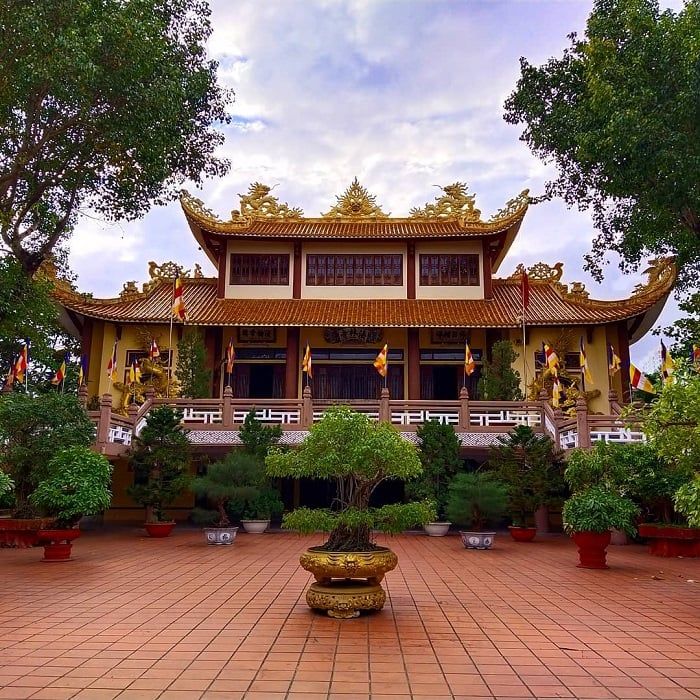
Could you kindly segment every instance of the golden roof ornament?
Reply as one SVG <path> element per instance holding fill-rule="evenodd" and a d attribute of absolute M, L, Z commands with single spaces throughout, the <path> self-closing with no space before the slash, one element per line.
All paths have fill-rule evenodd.
<path fill-rule="evenodd" d="M 223 223 L 221 219 L 210 209 L 204 204 L 202 200 L 195 197 L 185 190 L 182 190 L 180 194 L 180 201 L 184 208 L 192 214 L 211 223 Z"/>
<path fill-rule="evenodd" d="M 438 186 L 445 194 L 435 197 L 435 203 L 428 203 L 423 207 L 414 207 L 409 211 L 411 218 L 426 219 L 459 219 L 464 222 L 481 222 L 481 212 L 475 206 L 475 194 L 467 194 L 468 186 L 460 181 L 446 186 Z"/>
<path fill-rule="evenodd" d="M 551 266 L 543 262 L 539 262 L 527 269 L 529 281 L 555 282 L 559 282 L 563 275 L 563 262 L 558 262 Z M 521 262 L 516 268 L 513 274 L 508 277 L 509 280 L 520 280 L 523 274 L 526 270 L 524 265 Z"/>
<path fill-rule="evenodd" d="M 675 278 L 676 272 L 675 259 L 673 256 L 653 258 L 649 262 L 649 267 L 642 273 L 647 275 L 647 279 L 645 283 L 641 283 L 636 285 L 632 293 L 633 297 L 652 292 L 670 283 Z"/>
<path fill-rule="evenodd" d="M 303 211 L 297 207 L 291 207 L 286 203 L 280 203 L 278 199 L 270 194 L 272 188 L 259 182 L 254 182 L 249 186 L 247 195 L 239 194 L 240 202 L 240 210 L 233 210 L 231 214 L 232 220 L 241 219 L 263 219 L 290 220 L 298 219 L 303 215 Z"/>
<path fill-rule="evenodd" d="M 507 201 L 505 206 L 494 214 L 489 220 L 491 222 L 507 218 L 515 214 L 528 207 L 534 200 L 529 195 L 529 189 L 525 189 L 517 196 Z"/>
<path fill-rule="evenodd" d="M 343 194 L 336 196 L 337 202 L 327 213 L 323 214 L 323 218 L 380 219 L 388 218 L 388 215 L 384 213 L 376 202 L 376 196 L 372 195 L 361 185 L 356 177 Z"/>

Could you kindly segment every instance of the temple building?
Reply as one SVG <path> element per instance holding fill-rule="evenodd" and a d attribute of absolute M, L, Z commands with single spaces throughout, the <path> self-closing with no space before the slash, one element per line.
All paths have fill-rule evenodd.
<path fill-rule="evenodd" d="M 88 393 L 94 397 L 113 392 L 116 406 L 128 404 L 127 373 L 132 362 L 147 356 L 152 338 L 156 340 L 167 363 L 169 351 L 174 276 L 183 276 L 187 320 L 174 323 L 173 354 L 184 329 L 195 327 L 202 331 L 212 377 L 211 398 L 220 397 L 228 383 L 236 399 L 300 398 L 304 383 L 300 361 L 308 344 L 313 358 L 312 393 L 317 401 L 376 400 L 383 383 L 372 363 L 384 344 L 388 345 L 388 388 L 392 400 L 456 400 L 464 383 L 464 342 L 468 342 L 477 367 L 465 382 L 471 399 L 480 399 L 478 381 L 483 360 L 498 339 L 513 342 L 524 395 L 543 365 L 542 342 L 556 348 L 574 382 L 577 378 L 580 337 L 584 343 L 594 391 L 589 391 L 589 409 L 610 414 L 609 387 L 623 399 L 629 396 L 628 376 L 629 346 L 651 329 L 675 281 L 674 265 L 662 260 L 648 270 L 649 280 L 625 299 L 611 301 L 593 300 L 580 282 L 562 283 L 562 263 L 530 267 L 523 350 L 522 264 L 509 278 L 496 277 L 531 203 L 526 190 L 487 220 L 483 218 L 463 183 L 446 186 L 434 202 L 412 209 L 408 217 L 392 217 L 382 211 L 375 198 L 355 180 L 324 215 L 312 219 L 270 195 L 270 188 L 255 182 L 226 221 L 214 215 L 202 202 L 185 193 L 180 203 L 192 233 L 217 270 L 217 277 L 204 277 L 197 265 L 192 273 L 172 263 L 150 265 L 150 280 L 139 289 L 134 281 L 126 283 L 118 299 L 97 299 L 65 289 L 56 291 L 67 327 L 80 337 L 88 363 Z M 622 360 L 623 370 L 609 380 L 608 354 L 611 345 Z M 112 382 L 105 370 L 116 344 L 119 381 Z M 235 349 L 234 369 L 229 378 L 225 370 L 225 351 L 230 341 Z"/>

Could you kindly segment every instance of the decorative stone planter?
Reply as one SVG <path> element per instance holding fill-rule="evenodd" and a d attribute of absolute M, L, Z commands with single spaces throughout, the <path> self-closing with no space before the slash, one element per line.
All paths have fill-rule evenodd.
<path fill-rule="evenodd" d="M 253 534 L 261 534 L 266 531 L 270 524 L 270 519 L 266 520 L 241 520 L 241 523 L 246 533 Z"/>
<path fill-rule="evenodd" d="M 468 531 L 460 531 L 462 542 L 465 548 L 483 550 L 492 548 L 495 538 L 495 531 L 490 532 Z"/>
<path fill-rule="evenodd" d="M 43 529 L 50 528 L 54 521 L 54 518 L 34 518 L 30 519 L 0 518 L 0 546 L 23 548 L 27 548 L 35 546 L 39 543 L 38 532 Z"/>
<path fill-rule="evenodd" d="M 609 568 L 606 562 L 606 551 L 611 539 L 611 533 L 609 531 L 604 533 L 588 532 L 574 532 L 571 536 L 578 548 L 580 562 L 577 566 L 581 568 L 601 569 L 605 569 Z"/>
<path fill-rule="evenodd" d="M 207 544 L 214 545 L 233 545 L 239 527 L 212 527 L 210 528 L 204 528 L 205 537 Z"/>
<path fill-rule="evenodd" d="M 427 534 L 432 537 L 439 537 L 447 535 L 451 522 L 432 522 L 424 525 L 424 529 Z"/>
<path fill-rule="evenodd" d="M 44 547 L 44 554 L 43 561 L 50 562 L 63 561 L 67 561 L 71 559 L 72 541 L 80 537 L 81 533 L 78 528 L 70 528 L 66 529 L 46 529 L 37 531 L 37 537 L 39 541 Z"/>
<path fill-rule="evenodd" d="M 676 527 L 672 526 L 643 523 L 638 526 L 639 536 L 649 538 L 649 550 L 652 555 L 663 557 L 700 557 L 700 528 Z"/>
<path fill-rule="evenodd" d="M 144 526 L 149 536 L 155 538 L 161 538 L 169 536 L 175 526 L 175 521 L 165 521 L 163 522 L 146 522 Z"/>
<path fill-rule="evenodd" d="M 529 542 L 534 539 L 538 531 L 536 527 L 509 526 L 509 529 L 512 539 L 518 542 Z"/>

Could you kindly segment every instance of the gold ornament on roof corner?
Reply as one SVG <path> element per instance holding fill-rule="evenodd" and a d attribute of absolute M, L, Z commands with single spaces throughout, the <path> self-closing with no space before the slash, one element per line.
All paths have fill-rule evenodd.
<path fill-rule="evenodd" d="M 658 257 L 650 260 L 648 268 L 642 273 L 647 275 L 647 279 L 645 283 L 641 283 L 636 285 L 632 293 L 633 297 L 656 291 L 660 288 L 670 286 L 677 273 L 674 256 Z"/>
<path fill-rule="evenodd" d="M 423 207 L 413 207 L 409 213 L 412 218 L 425 219 L 457 219 L 469 223 L 481 222 L 481 212 L 475 206 L 475 194 L 467 194 L 468 186 L 460 181 L 446 186 L 438 186 L 445 194 L 436 197 L 434 203 L 428 203 Z"/>
<path fill-rule="evenodd" d="M 570 291 L 566 292 L 566 297 L 571 300 L 577 301 L 584 302 L 588 301 L 590 296 L 589 292 L 585 289 L 585 284 L 581 282 L 572 282 Z"/>
<path fill-rule="evenodd" d="M 558 262 L 551 266 L 543 262 L 539 262 L 527 269 L 529 281 L 542 282 L 559 282 L 563 275 L 563 262 Z M 524 265 L 520 262 L 517 266 L 513 274 L 506 279 L 520 281 L 526 269 Z"/>
<path fill-rule="evenodd" d="M 518 213 L 527 208 L 535 200 L 529 196 L 529 189 L 525 189 L 520 194 L 506 202 L 505 206 L 492 215 L 488 222 L 492 222 L 505 219 Z"/>
<path fill-rule="evenodd" d="M 272 188 L 259 182 L 255 182 L 248 186 L 248 194 L 239 194 L 240 202 L 240 210 L 232 210 L 231 215 L 232 220 L 243 219 L 261 219 L 292 220 L 299 219 L 303 214 L 302 208 L 291 207 L 286 203 L 280 203 L 278 199 L 270 194 Z"/>
<path fill-rule="evenodd" d="M 343 194 L 336 196 L 337 202 L 329 211 L 321 216 L 329 219 L 340 218 L 363 219 L 384 219 L 389 217 L 384 213 L 376 202 L 376 196 L 372 195 L 361 185 L 356 176 L 353 181 Z"/>
<path fill-rule="evenodd" d="M 180 194 L 180 200 L 181 204 L 186 211 L 202 219 L 206 220 L 210 223 L 223 223 L 221 219 L 210 209 L 204 204 L 202 200 L 195 197 L 185 190 L 182 190 Z"/>

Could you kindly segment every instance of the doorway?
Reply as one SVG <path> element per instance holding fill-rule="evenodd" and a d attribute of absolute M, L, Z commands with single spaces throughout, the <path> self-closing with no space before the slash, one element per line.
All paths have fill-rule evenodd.
<path fill-rule="evenodd" d="M 249 398 L 270 398 L 274 396 L 274 366 L 270 364 L 250 364 L 249 389 Z"/>

